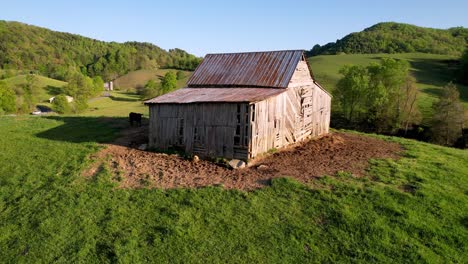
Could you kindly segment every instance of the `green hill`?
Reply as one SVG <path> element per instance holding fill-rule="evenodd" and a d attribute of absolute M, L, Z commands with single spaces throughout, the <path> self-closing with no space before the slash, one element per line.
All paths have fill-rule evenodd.
<path fill-rule="evenodd" d="M 47 100 L 51 97 L 58 94 L 61 88 L 68 84 L 62 81 L 53 79 L 38 75 L 36 75 L 37 80 L 37 84 L 39 92 L 39 98 L 40 102 Z M 27 81 L 26 80 L 27 75 L 23 74 L 24 75 L 19 75 L 6 79 L 0 80 L 5 83 L 10 87 L 25 85 Z"/>
<path fill-rule="evenodd" d="M 389 22 L 384 23 L 379 23 L 360 32 L 352 33 L 335 42 L 329 43 L 323 46 L 317 45 L 307 53 L 309 56 L 346 53 L 347 54 L 364 54 L 387 53 L 410 53 L 417 52 L 421 53 L 442 54 L 459 56 L 464 50 L 468 42 L 468 28 L 458 27 L 446 29 L 437 29 L 420 27 L 408 24 Z"/>
<path fill-rule="evenodd" d="M 89 263 L 189 262 L 228 263 L 454 263 L 466 263 L 468 244 L 468 152 L 405 139 L 378 136 L 382 139 L 402 144 L 404 152 L 399 160 L 371 160 L 367 174 L 357 177 L 345 172 L 312 179 L 307 185 L 288 179 L 273 179 L 270 186 L 254 191 L 225 190 L 221 187 L 164 190 L 144 188 L 134 189 L 119 188 L 112 182 L 109 168 L 101 167 L 94 177 L 86 178 L 81 174 L 91 163 L 92 155 L 102 148 L 101 142 L 109 142 L 128 121 L 124 118 L 60 117 L 0 117 L 0 263 L 70 262 Z M 165 177 L 166 171 L 146 177 Z"/>
<path fill-rule="evenodd" d="M 200 59 L 180 49 L 175 49 L 167 51 L 149 43 L 129 42 L 121 43 L 100 41 L 73 34 L 53 31 L 48 29 L 29 25 L 17 22 L 9 22 L 0 20 L 0 68 L 35 70 L 44 75 L 55 79 L 66 80 L 72 72 L 79 71 L 91 77 L 98 75 L 106 80 L 113 79 L 130 71 L 141 69 L 151 69 L 161 67 L 168 67 L 193 70 L 198 64 Z"/>
<path fill-rule="evenodd" d="M 339 73 L 340 68 L 347 64 L 362 65 L 367 65 L 373 62 L 377 62 L 383 57 L 389 57 L 399 59 L 404 59 L 410 62 L 412 75 L 416 78 L 418 88 L 420 89 L 421 93 L 418 103 L 424 118 L 429 118 L 432 114 L 431 106 L 441 92 L 441 88 L 456 78 L 456 66 L 455 61 L 457 57 L 446 55 L 415 53 L 406 53 L 402 54 L 359 54 L 337 55 L 327 55 L 315 56 L 308 59 L 315 77 L 327 90 L 332 91 L 341 77 Z M 464 102 L 465 107 L 468 108 L 468 86 L 458 85 L 462 102 Z"/>
<path fill-rule="evenodd" d="M 168 69 L 149 69 L 147 70 L 139 70 L 130 72 L 124 75 L 117 78 L 114 82 L 115 86 L 121 89 L 125 90 L 130 89 L 134 90 L 134 89 L 143 87 L 149 80 L 154 80 L 159 83 L 161 78 L 169 71 L 176 71 Z M 191 71 L 183 71 L 185 77 L 179 80 L 178 81 L 177 89 L 183 87 L 192 73 Z"/>

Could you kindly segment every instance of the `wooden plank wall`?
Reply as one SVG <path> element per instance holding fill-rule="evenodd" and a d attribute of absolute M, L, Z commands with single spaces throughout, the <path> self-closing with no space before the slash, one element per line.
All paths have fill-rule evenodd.
<path fill-rule="evenodd" d="M 247 103 L 238 104 L 234 103 L 202 103 L 198 104 L 158 104 L 150 105 L 149 147 L 166 150 L 171 147 L 179 147 L 184 149 L 188 153 L 192 153 L 203 156 L 234 158 L 248 160 L 248 146 L 250 143 L 250 130 L 249 123 L 245 123 L 250 119 Z M 238 107 L 240 107 L 240 146 L 234 146 L 234 137 L 236 132 Z M 181 125 L 183 128 L 181 132 Z"/>
<path fill-rule="evenodd" d="M 255 118 L 251 125 L 252 129 L 251 150 L 250 159 L 271 149 L 280 147 L 303 140 L 308 137 L 322 135 L 328 133 L 329 129 L 331 105 L 331 96 L 316 85 L 310 75 L 308 67 L 305 61 L 301 61 L 296 70 L 285 93 L 279 95 L 260 102 L 255 103 Z"/>

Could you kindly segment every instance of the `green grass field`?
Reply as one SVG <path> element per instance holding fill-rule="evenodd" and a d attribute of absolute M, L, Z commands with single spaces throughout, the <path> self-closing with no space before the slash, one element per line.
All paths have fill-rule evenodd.
<path fill-rule="evenodd" d="M 149 111 L 147 106 L 144 105 L 142 100 L 135 92 L 136 87 L 141 85 L 144 86 L 148 80 L 153 79 L 159 82 L 161 77 L 169 71 L 177 72 L 175 70 L 161 69 L 156 70 L 142 70 L 131 72 L 117 79 L 115 82 L 120 90 L 111 92 L 111 97 L 102 97 L 91 99 L 89 102 L 89 109 L 80 115 L 85 116 L 127 116 L 131 112 L 135 112 L 142 113 L 147 116 Z M 191 76 L 192 72 L 184 71 L 184 78 L 183 78 L 177 82 L 177 88 L 181 88 L 185 86 L 188 79 Z"/>
<path fill-rule="evenodd" d="M 432 116 L 432 111 L 431 106 L 441 92 L 441 88 L 451 81 L 455 79 L 453 61 L 456 57 L 441 55 L 414 53 L 409 53 L 405 54 L 361 54 L 339 55 L 328 55 L 316 56 L 309 59 L 309 63 L 316 78 L 327 90 L 332 91 L 341 77 L 339 73 L 340 68 L 347 64 L 362 65 L 367 65 L 373 62 L 377 62 L 383 57 L 389 57 L 408 60 L 411 65 L 411 72 L 417 80 L 417 86 L 421 92 L 418 104 L 422 113 L 425 118 Z M 460 97 L 466 108 L 468 108 L 468 87 L 459 85 Z"/>
<path fill-rule="evenodd" d="M 131 112 L 135 112 L 142 113 L 147 116 L 149 111 L 148 107 L 144 105 L 139 95 L 131 92 L 115 91 L 110 92 L 111 97 L 100 97 L 91 99 L 88 103 L 89 107 L 85 112 L 80 115 L 84 116 L 127 116 Z"/>
<path fill-rule="evenodd" d="M 111 263 L 167 262 L 224 263 L 300 263 L 365 262 L 388 263 L 464 263 L 468 257 L 468 152 L 404 139 L 381 137 L 387 140 L 400 142 L 406 150 L 401 160 L 372 160 L 368 176 L 355 178 L 345 172 L 317 179 L 307 186 L 290 179 L 277 179 L 268 187 L 250 193 L 213 187 L 197 189 L 160 190 L 156 189 L 118 189 L 111 183 L 106 167 L 92 179 L 84 179 L 80 172 L 90 164 L 90 156 L 101 148 L 97 143 L 112 140 L 127 123 L 126 118 L 68 117 L 0 117 L 0 263 Z"/>
<path fill-rule="evenodd" d="M 139 87 L 143 87 L 150 80 L 154 80 L 159 83 L 161 78 L 169 71 L 177 72 L 177 70 L 169 69 L 155 69 L 153 70 L 139 70 L 128 73 L 116 79 L 114 83 L 118 89 L 125 90 L 133 91 Z M 184 74 L 184 78 L 180 79 L 177 84 L 177 88 L 183 87 L 186 83 L 189 77 L 191 76 L 192 72 L 188 71 L 182 71 Z"/>

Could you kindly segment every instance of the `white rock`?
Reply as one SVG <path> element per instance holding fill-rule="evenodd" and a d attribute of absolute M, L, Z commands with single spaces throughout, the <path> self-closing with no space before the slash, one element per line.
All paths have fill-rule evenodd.
<path fill-rule="evenodd" d="M 198 156 L 196 155 L 194 155 L 192 159 L 192 161 L 196 163 L 200 160 Z"/>
<path fill-rule="evenodd" d="M 234 160 L 229 161 L 229 165 L 234 169 L 240 169 L 245 168 L 246 164 L 244 161 L 236 159 L 232 159 Z"/>

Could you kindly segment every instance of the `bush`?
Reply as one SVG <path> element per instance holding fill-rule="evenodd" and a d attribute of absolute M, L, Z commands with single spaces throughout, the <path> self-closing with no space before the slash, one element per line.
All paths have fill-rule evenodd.
<path fill-rule="evenodd" d="M 54 111 L 60 114 L 65 114 L 70 112 L 71 110 L 70 104 L 69 104 L 65 95 L 61 94 L 62 95 L 57 95 L 53 101 L 52 105 L 53 105 L 52 107 Z"/>
<path fill-rule="evenodd" d="M 149 80 L 146 84 L 142 89 L 139 89 L 138 93 L 140 94 L 143 99 L 147 99 L 152 98 L 158 96 L 160 91 L 160 87 L 158 83 L 157 83 L 153 80 Z"/>
<path fill-rule="evenodd" d="M 177 71 L 176 75 L 176 79 L 179 80 L 183 79 L 185 76 L 183 71 Z"/>
<path fill-rule="evenodd" d="M 161 81 L 161 93 L 164 94 L 169 92 L 173 90 L 177 87 L 177 79 L 176 74 L 173 73 L 175 72 L 170 71 L 168 72 L 167 72 Z"/>
<path fill-rule="evenodd" d="M 15 112 L 16 108 L 16 104 L 15 100 L 16 100 L 15 94 L 12 89 L 10 89 L 7 85 L 2 82 L 0 82 L 0 114 L 6 113 L 10 113 Z"/>

